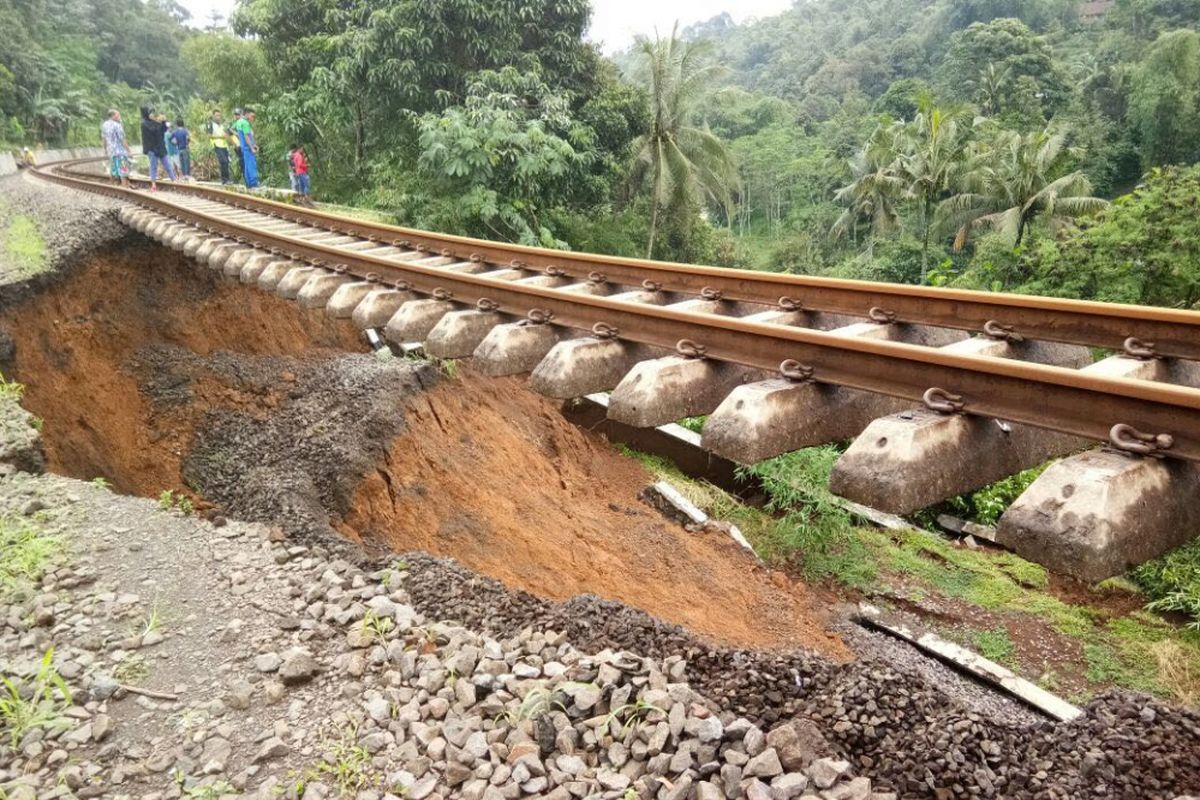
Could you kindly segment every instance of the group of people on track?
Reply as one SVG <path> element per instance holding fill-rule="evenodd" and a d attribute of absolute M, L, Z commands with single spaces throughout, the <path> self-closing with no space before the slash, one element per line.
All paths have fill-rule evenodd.
<path fill-rule="evenodd" d="M 156 191 L 160 167 L 170 180 L 191 180 L 191 157 L 192 135 L 181 117 L 172 124 L 152 107 L 142 106 L 141 139 L 143 152 L 149 159 L 150 191 Z M 232 185 L 230 150 L 234 151 L 245 186 L 252 190 L 260 185 L 258 162 L 258 147 L 253 128 L 255 110 L 236 108 L 234 112 L 234 122 L 226 126 L 221 110 L 213 110 L 204 127 L 207 138 L 217 160 L 221 185 Z M 99 129 L 108 161 L 110 176 L 126 188 L 130 188 L 129 177 L 132 168 L 131 153 L 119 110 L 112 109 Z M 291 187 L 299 202 L 310 204 L 309 191 L 308 160 L 303 148 L 293 144 L 287 154 L 287 166 Z"/>

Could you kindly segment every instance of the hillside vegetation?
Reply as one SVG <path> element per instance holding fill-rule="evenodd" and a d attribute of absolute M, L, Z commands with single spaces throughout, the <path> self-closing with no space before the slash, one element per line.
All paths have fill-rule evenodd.
<path fill-rule="evenodd" d="M 607 58 L 584 40 L 591 9 L 587 0 L 512 2 L 385 0 L 242 0 L 227 28 L 191 29 L 181 8 L 167 0 L 0 0 L 0 21 L 23 34 L 0 41 L 0 136 L 11 144 L 93 143 L 103 110 L 115 105 L 130 119 L 147 102 L 198 127 L 212 107 L 255 106 L 263 169 L 270 184 L 287 185 L 283 154 L 293 141 L 308 147 L 318 198 L 374 209 L 399 223 L 541 245 L 774 270 L 1195 307 L 1200 298 L 1200 215 L 1196 215 L 1200 125 L 1200 0 L 1127 0 L 1083 4 L 1070 0 L 806 0 L 783 14 L 738 26 L 725 15 Z M 206 146 L 197 142 L 200 173 L 212 169 Z"/>

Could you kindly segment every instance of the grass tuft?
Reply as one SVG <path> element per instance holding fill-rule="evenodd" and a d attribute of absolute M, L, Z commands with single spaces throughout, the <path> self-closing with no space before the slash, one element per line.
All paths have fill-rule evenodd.
<path fill-rule="evenodd" d="M 9 262 L 13 265 L 18 276 L 30 276 L 43 271 L 47 265 L 47 250 L 46 243 L 33 219 L 26 215 L 18 214 L 11 219 L 3 239 L 3 248 Z"/>
<path fill-rule="evenodd" d="M 1159 558 L 1135 568 L 1131 574 L 1132 579 L 1144 590 L 1151 599 L 1149 606 L 1152 610 L 1179 612 L 1191 617 L 1190 627 L 1200 630 L 1200 538 L 1195 540 Z"/>
<path fill-rule="evenodd" d="M 61 559 L 65 551 L 65 542 L 60 536 L 44 536 L 30 521 L 15 517 L 0 516 L 0 601 L 9 603 L 22 601 L 27 597 L 49 567 Z"/>
<path fill-rule="evenodd" d="M 63 714 L 72 702 L 72 696 L 65 682 L 53 666 L 53 647 L 44 654 L 36 672 L 31 679 L 26 680 L 15 677 L 0 677 L 0 734 L 7 738 L 9 748 L 15 750 L 26 735 L 34 729 L 65 730 L 72 725 Z"/>

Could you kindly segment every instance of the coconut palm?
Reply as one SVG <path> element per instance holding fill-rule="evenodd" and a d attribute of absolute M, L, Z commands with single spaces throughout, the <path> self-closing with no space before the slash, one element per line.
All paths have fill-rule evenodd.
<path fill-rule="evenodd" d="M 898 169 L 908 188 L 908 194 L 917 204 L 920 214 L 922 250 L 921 283 L 925 282 L 928 270 L 930 240 L 938 203 L 954 183 L 963 164 L 965 145 L 970 130 L 966 120 L 966 111 L 958 107 L 941 107 L 934 104 L 931 97 L 927 95 L 920 99 L 917 113 L 912 121 L 904 126 L 899 148 Z"/>
<path fill-rule="evenodd" d="M 646 257 L 652 256 L 661 213 L 686 214 L 705 198 L 722 205 L 728 213 L 738 181 L 735 164 L 724 143 L 707 129 L 695 126 L 694 119 L 699 102 L 722 69 L 708 59 L 706 42 L 680 41 L 674 28 L 669 39 L 638 37 L 635 46 L 641 53 L 652 114 L 649 131 L 636 139 L 633 145 L 635 159 L 630 181 L 650 193 L 651 214 Z"/>
<path fill-rule="evenodd" d="M 998 134 L 995 144 L 972 157 L 961 177 L 964 191 L 942 202 L 939 212 L 945 224 L 956 231 L 955 248 L 961 249 L 975 230 L 986 226 L 999 231 L 1016 247 L 1021 244 L 1030 224 L 1041 216 L 1056 225 L 1099 210 L 1108 205 L 1107 201 L 1091 195 L 1092 187 L 1087 177 L 1079 170 L 1063 174 L 1064 163 L 1073 155 L 1067 147 L 1065 131 L 1046 130 L 1025 134 L 1005 131 Z"/>
<path fill-rule="evenodd" d="M 849 160 L 852 181 L 837 192 L 834 199 L 847 207 L 832 226 L 831 234 L 836 238 L 849 233 L 856 240 L 858 225 L 863 220 L 870 220 L 871 235 L 878 237 L 899 226 L 898 203 L 905 197 L 906 182 L 898 172 L 896 164 L 896 138 L 901 127 L 894 123 L 879 125 L 864 147 Z"/>

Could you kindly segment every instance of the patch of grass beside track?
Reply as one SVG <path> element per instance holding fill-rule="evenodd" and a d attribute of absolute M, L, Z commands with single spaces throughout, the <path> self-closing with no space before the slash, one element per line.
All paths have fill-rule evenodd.
<path fill-rule="evenodd" d="M 999 549 L 969 547 L 944 535 L 916 528 L 889 532 L 858 524 L 827 489 L 829 473 L 841 450 L 834 445 L 779 456 L 744 470 L 762 483 L 769 502 L 764 510 L 750 506 L 711 484 L 687 478 L 668 460 L 621 448 L 659 478 L 666 479 L 711 516 L 738 525 L 764 562 L 850 597 L 867 595 L 874 604 L 911 609 L 939 607 L 955 618 L 950 626 L 933 616 L 931 625 L 1045 686 L 1081 701 L 1109 685 L 1145 691 L 1190 705 L 1200 704 L 1200 630 L 1174 624 L 1150 610 L 1122 610 L 1136 603 L 1138 587 L 1200 586 L 1200 543 L 1134 572 L 1137 583 L 1121 579 L 1074 592 L 1057 591 L 1046 568 Z M 1045 651 L 1062 654 L 1047 662 Z"/>

